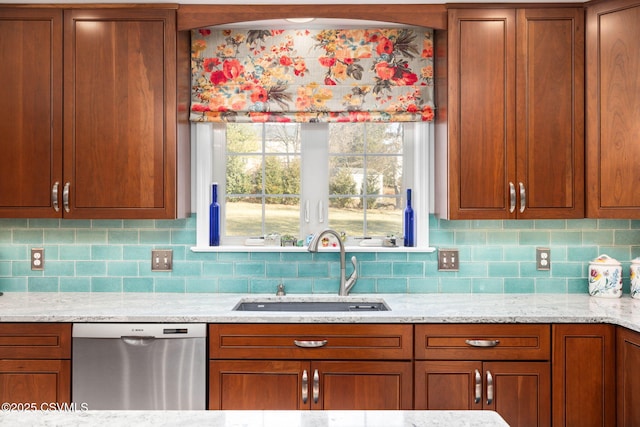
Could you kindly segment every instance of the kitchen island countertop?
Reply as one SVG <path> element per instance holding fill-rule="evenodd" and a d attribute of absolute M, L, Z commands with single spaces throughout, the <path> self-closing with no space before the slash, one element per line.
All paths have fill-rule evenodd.
<path fill-rule="evenodd" d="M 0 424 L 16 427 L 28 427 L 39 425 L 63 427 L 82 426 L 122 426 L 155 427 L 172 426 L 249 427 L 425 427 L 451 426 L 464 427 L 508 427 L 507 423 L 494 411 L 472 411 L 94 411 L 78 412 L 46 411 L 0 412 Z"/>
<path fill-rule="evenodd" d="M 260 294 L 216 294 L 210 293 L 192 294 L 151 293 L 31 293 L 6 293 L 0 297 L 0 322 L 101 322 L 248 323 L 608 323 L 623 326 L 640 333 L 640 300 L 633 299 L 627 295 L 614 299 L 596 298 L 583 294 L 358 294 L 346 297 L 314 294 L 310 295 L 293 294 L 282 297 Z M 383 299 L 392 310 L 377 312 L 253 312 L 232 311 L 240 300 L 272 300 L 284 298 L 291 300 L 349 300 L 355 302 Z"/>

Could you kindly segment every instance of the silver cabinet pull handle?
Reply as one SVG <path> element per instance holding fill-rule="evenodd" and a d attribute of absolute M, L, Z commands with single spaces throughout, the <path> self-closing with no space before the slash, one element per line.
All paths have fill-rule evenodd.
<path fill-rule="evenodd" d="M 490 371 L 487 371 L 487 405 L 491 405 L 493 401 L 494 395 L 493 383 L 493 379 L 492 375 Z"/>
<path fill-rule="evenodd" d="M 324 211 L 323 202 L 321 201 L 319 201 L 318 206 L 318 222 L 320 223 L 324 223 Z"/>
<path fill-rule="evenodd" d="M 64 186 L 63 191 L 63 205 L 65 212 L 70 212 L 69 202 L 69 198 L 70 184 L 68 181 Z"/>
<path fill-rule="evenodd" d="M 59 182 L 57 181 L 53 184 L 51 196 L 52 198 L 52 204 L 55 211 L 58 212 L 59 210 L 59 202 L 58 198 L 59 194 Z"/>
<path fill-rule="evenodd" d="M 317 368 L 314 372 L 313 383 L 313 402 L 317 404 L 319 399 L 319 374 Z"/>
<path fill-rule="evenodd" d="M 494 347 L 498 345 L 500 341 L 498 340 L 465 340 L 465 343 L 473 347 Z"/>
<path fill-rule="evenodd" d="M 310 221 L 310 204 L 309 200 L 306 200 L 304 210 L 304 219 L 306 223 L 309 223 Z"/>
<path fill-rule="evenodd" d="M 294 340 L 294 344 L 298 347 L 305 348 L 319 348 L 325 346 L 328 342 L 327 340 L 313 341 L 298 340 Z"/>
<path fill-rule="evenodd" d="M 475 402 L 476 404 L 480 403 L 482 396 L 482 381 L 480 372 L 476 368 L 475 373 Z"/>
<path fill-rule="evenodd" d="M 304 404 L 306 404 L 308 400 L 308 376 L 306 368 L 303 372 L 302 379 L 302 400 Z"/>
<path fill-rule="evenodd" d="M 511 182 L 510 181 L 509 185 L 510 203 L 509 212 L 512 213 L 514 212 L 516 204 L 516 194 L 515 185 Z"/>
<path fill-rule="evenodd" d="M 519 208 L 520 213 L 524 212 L 524 211 L 526 207 L 526 193 L 524 184 L 521 182 L 519 183 L 520 199 L 520 210 Z"/>

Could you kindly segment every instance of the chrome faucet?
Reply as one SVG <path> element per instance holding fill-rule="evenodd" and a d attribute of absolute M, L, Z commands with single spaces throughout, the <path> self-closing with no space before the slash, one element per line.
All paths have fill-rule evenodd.
<path fill-rule="evenodd" d="M 326 234 L 330 234 L 336 237 L 339 244 L 340 252 L 340 281 L 339 296 L 347 296 L 357 280 L 358 276 L 357 274 L 356 257 L 352 256 L 351 260 L 354 270 L 347 280 L 346 276 L 345 247 L 343 242 L 339 233 L 331 229 L 326 229 L 315 235 L 309 244 L 308 249 L 309 252 L 318 252 L 318 247 L 319 243 Z"/>

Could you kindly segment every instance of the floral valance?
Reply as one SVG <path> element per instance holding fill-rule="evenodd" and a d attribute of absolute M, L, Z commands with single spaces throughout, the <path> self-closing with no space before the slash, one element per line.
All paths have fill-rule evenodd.
<path fill-rule="evenodd" d="M 429 29 L 397 28 L 379 29 L 325 30 L 234 30 L 211 27 L 192 31 L 192 84 L 191 121 L 236 122 L 352 122 L 431 121 L 434 117 L 433 92 L 433 31 Z"/>

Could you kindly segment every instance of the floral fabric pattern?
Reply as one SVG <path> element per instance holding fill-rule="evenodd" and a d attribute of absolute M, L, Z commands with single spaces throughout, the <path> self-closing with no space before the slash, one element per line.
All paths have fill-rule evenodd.
<path fill-rule="evenodd" d="M 192 31 L 192 82 L 191 121 L 236 122 L 351 122 L 432 121 L 434 117 L 433 92 L 433 30 L 400 28 L 382 29 L 323 30 L 223 30 L 212 27 Z"/>

